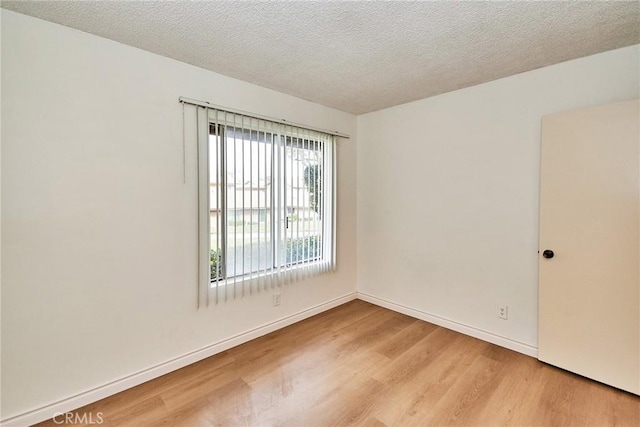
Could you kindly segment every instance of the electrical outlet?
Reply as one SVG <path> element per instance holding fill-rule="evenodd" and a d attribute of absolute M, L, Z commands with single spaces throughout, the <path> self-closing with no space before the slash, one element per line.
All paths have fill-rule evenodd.
<path fill-rule="evenodd" d="M 500 319 L 507 320 L 508 318 L 508 306 L 504 305 L 500 305 L 498 308 L 498 316 Z"/>
<path fill-rule="evenodd" d="M 275 294 L 273 294 L 273 306 L 279 306 L 281 303 L 281 294 L 279 293 Z"/>

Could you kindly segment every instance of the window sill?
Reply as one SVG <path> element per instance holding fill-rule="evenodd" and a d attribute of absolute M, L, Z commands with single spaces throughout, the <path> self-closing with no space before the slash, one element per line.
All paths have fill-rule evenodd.
<path fill-rule="evenodd" d="M 309 268 L 313 269 L 316 266 L 321 266 L 321 264 L 329 261 L 323 260 L 317 260 L 315 261 L 296 264 L 291 266 L 287 269 L 283 268 L 279 271 L 274 271 L 272 270 L 264 274 L 251 274 L 229 278 L 225 280 L 213 281 L 210 284 L 210 289 L 214 289 L 224 287 L 228 285 L 232 286 L 236 284 L 261 279 L 268 280 L 280 273 L 289 273 Z"/>

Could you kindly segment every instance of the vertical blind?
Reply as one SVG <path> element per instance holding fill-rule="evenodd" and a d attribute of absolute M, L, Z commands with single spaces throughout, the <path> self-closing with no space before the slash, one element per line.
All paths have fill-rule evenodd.
<path fill-rule="evenodd" d="M 197 155 L 197 175 L 195 185 L 198 196 L 197 247 L 198 306 L 215 304 L 270 289 L 314 275 L 335 270 L 335 195 L 335 137 L 331 134 L 228 111 L 183 103 L 185 139 L 185 149 L 192 141 Z"/>

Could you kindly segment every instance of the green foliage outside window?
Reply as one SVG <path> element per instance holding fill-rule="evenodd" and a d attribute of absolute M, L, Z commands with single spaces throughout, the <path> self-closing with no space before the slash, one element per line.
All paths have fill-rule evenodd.
<path fill-rule="evenodd" d="M 309 200 L 310 206 L 317 214 L 321 216 L 320 208 L 321 192 L 319 182 L 320 174 L 321 172 L 319 164 L 313 164 L 305 167 L 303 174 L 303 179 L 306 186 L 309 192 Z"/>
<path fill-rule="evenodd" d="M 286 264 L 293 264 L 304 261 L 317 259 L 320 254 L 320 236 L 308 236 L 295 239 L 287 239 L 285 250 Z M 222 273 L 222 249 L 210 249 L 210 261 L 211 281 L 219 280 L 223 278 Z"/>
<path fill-rule="evenodd" d="M 222 251 L 219 249 L 210 249 L 210 261 L 211 279 L 212 281 L 222 279 Z"/>
<path fill-rule="evenodd" d="M 287 239 L 286 250 L 286 263 L 295 263 L 317 258 L 320 253 L 320 240 L 319 236 L 310 236 L 294 239 Z"/>

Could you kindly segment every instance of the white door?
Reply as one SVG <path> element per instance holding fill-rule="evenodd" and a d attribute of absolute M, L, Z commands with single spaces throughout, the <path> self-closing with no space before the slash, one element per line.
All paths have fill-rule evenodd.
<path fill-rule="evenodd" d="M 634 100 L 546 116 L 542 121 L 539 277 L 539 360 L 630 392 L 640 395 L 640 101 Z"/>

